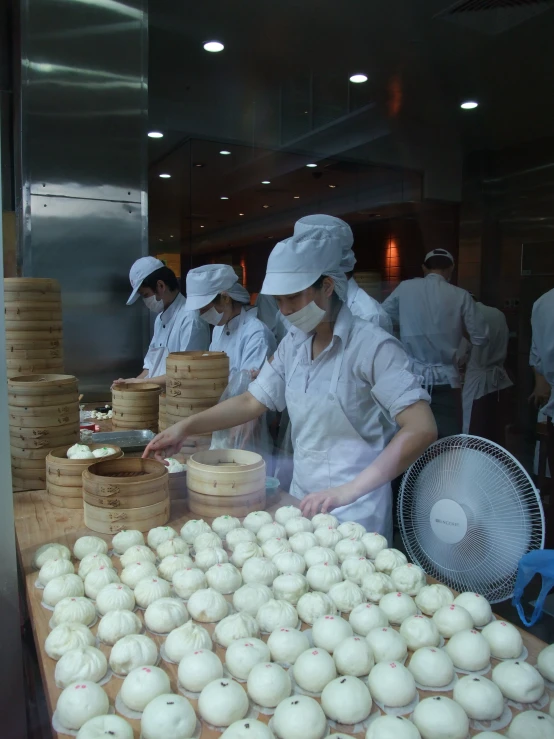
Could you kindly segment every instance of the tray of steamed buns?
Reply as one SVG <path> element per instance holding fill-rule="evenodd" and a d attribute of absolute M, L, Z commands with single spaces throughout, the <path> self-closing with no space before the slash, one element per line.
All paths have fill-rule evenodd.
<path fill-rule="evenodd" d="M 456 594 L 442 584 L 428 584 L 424 572 L 397 550 L 388 548 L 386 539 L 353 522 L 340 523 L 333 515 L 319 514 L 307 521 L 293 505 L 277 509 L 274 519 L 267 511 L 252 512 L 242 521 L 224 514 L 213 521 L 190 520 L 178 531 L 169 526 L 154 528 L 146 536 L 135 530 L 119 531 L 110 543 L 96 536 L 82 536 L 71 551 L 61 544 L 46 544 L 35 553 L 36 587 L 42 588 L 42 606 L 51 611 L 50 630 L 45 645 L 60 693 L 51 721 L 58 735 L 90 739 L 109 736 L 113 739 L 272 739 L 347 739 L 465 739 L 469 738 L 554 739 L 554 645 L 546 646 L 532 665 L 518 628 L 494 617 L 488 601 L 477 593 Z"/>

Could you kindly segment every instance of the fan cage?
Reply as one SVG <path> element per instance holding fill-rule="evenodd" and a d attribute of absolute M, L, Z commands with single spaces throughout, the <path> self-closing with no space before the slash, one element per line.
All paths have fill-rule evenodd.
<path fill-rule="evenodd" d="M 478 592 L 493 604 L 512 597 L 519 561 L 526 552 L 544 547 L 544 514 L 539 495 L 529 475 L 519 462 L 501 446 L 483 438 L 466 435 L 457 435 L 438 440 L 406 471 L 401 484 L 398 503 L 398 515 L 403 543 L 411 560 L 416 563 L 430 576 L 459 592 Z M 436 502 L 445 498 L 457 502 L 467 516 L 467 531 L 459 542 L 452 544 L 444 542 L 432 528 L 431 509 Z"/>

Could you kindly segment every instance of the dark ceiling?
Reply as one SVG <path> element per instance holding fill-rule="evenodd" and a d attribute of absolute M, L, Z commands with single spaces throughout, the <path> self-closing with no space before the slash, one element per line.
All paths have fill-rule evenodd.
<path fill-rule="evenodd" d="M 371 213 L 393 203 L 461 199 L 463 158 L 469 151 L 501 149 L 551 135 L 554 80 L 554 3 L 529 0 L 510 10 L 504 0 L 493 1 L 501 10 L 444 14 L 453 5 L 452 0 L 391 0 L 379 3 L 352 0 L 339 4 L 331 0 L 283 0 L 276 2 L 209 0 L 193 5 L 166 0 L 150 2 L 149 126 L 164 132 L 164 139 L 150 140 L 150 248 L 183 248 L 184 242 L 202 250 L 235 244 L 264 234 L 268 236 L 306 211 L 323 210 L 338 213 Z M 216 38 L 226 45 L 221 54 L 207 54 L 202 43 Z M 350 74 L 363 71 L 370 80 L 359 86 L 349 82 Z M 460 101 L 478 99 L 479 107 L 471 112 L 459 109 Z M 304 166 L 313 160 L 320 166 L 312 172 Z M 221 147 L 231 151 L 231 157 L 218 155 Z M 161 172 L 171 173 L 171 179 L 159 180 Z"/>

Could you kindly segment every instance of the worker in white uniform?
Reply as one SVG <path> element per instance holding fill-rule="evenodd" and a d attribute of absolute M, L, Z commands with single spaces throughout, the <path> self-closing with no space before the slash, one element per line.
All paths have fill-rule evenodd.
<path fill-rule="evenodd" d="M 548 444 L 548 462 L 551 473 L 554 469 L 554 427 L 553 423 L 554 413 L 554 288 L 540 297 L 533 305 L 531 320 L 532 332 L 532 343 L 530 357 L 530 363 L 534 370 L 535 384 L 533 392 L 529 399 L 547 416 Z"/>
<path fill-rule="evenodd" d="M 277 346 L 286 334 L 289 328 L 278 308 L 275 297 L 259 293 L 256 299 L 255 306 L 257 310 L 257 318 L 265 324 L 273 334 L 276 340 Z"/>
<path fill-rule="evenodd" d="M 339 218 L 322 214 L 303 217 L 297 221 L 294 228 L 295 235 L 315 227 L 328 229 L 331 234 L 338 239 L 342 251 L 341 268 L 345 274 L 348 281 L 346 303 L 352 314 L 382 328 L 392 334 L 392 322 L 388 314 L 377 300 L 369 295 L 359 287 L 353 275 L 353 271 L 357 260 L 353 251 L 354 238 L 351 227 L 346 222 Z"/>
<path fill-rule="evenodd" d="M 211 343 L 209 347 L 210 351 L 223 351 L 229 356 L 230 378 L 237 372 L 244 370 L 254 372 L 259 370 L 268 356 L 272 356 L 276 348 L 276 341 L 270 330 L 256 316 L 256 311 L 249 308 L 251 294 L 238 282 L 238 278 L 231 265 L 217 264 L 210 264 L 190 270 L 186 277 L 187 299 L 187 307 L 191 310 L 198 310 L 202 319 L 214 327 Z"/>
<path fill-rule="evenodd" d="M 472 346 L 464 339 L 468 351 L 462 396 L 463 416 L 463 432 L 489 439 L 505 447 L 505 431 L 509 402 L 508 391 L 513 385 L 504 366 L 507 354 L 509 335 L 508 325 L 504 314 L 496 308 L 477 302 L 475 307 L 488 328 L 489 341 L 486 345 Z"/>
<path fill-rule="evenodd" d="M 401 341 L 411 360 L 410 368 L 415 373 L 423 376 L 425 387 L 432 396 L 432 408 L 438 428 L 440 438 L 460 433 L 462 429 L 461 380 L 458 364 L 458 352 L 463 336 L 467 337 L 472 346 L 484 346 L 488 341 L 488 329 L 483 319 L 478 313 L 473 299 L 467 291 L 449 283 L 454 269 L 454 259 L 446 249 L 434 249 L 426 255 L 423 267 L 424 277 L 402 281 L 382 305 L 394 322 L 399 325 Z"/>
<path fill-rule="evenodd" d="M 156 315 L 153 336 L 143 364 L 143 370 L 137 378 L 117 379 L 114 384 L 128 383 L 148 381 L 166 387 L 166 359 L 169 353 L 182 351 L 207 350 L 210 340 L 209 327 L 200 317 L 199 312 L 188 309 L 185 297 L 181 294 L 176 276 L 161 260 L 148 256 L 139 259 L 132 265 L 129 276 L 132 292 L 127 304 L 132 306 L 140 297 L 148 309 Z"/>
<path fill-rule="evenodd" d="M 160 460 L 180 447 L 186 437 L 192 434 L 206 433 L 258 417 L 268 409 L 281 410 L 287 405 L 293 430 L 294 470 L 291 493 L 300 500 L 304 515 L 311 517 L 318 511 L 334 511 L 341 521 L 356 520 L 368 529 L 383 532 L 391 542 L 392 530 L 392 506 L 390 481 L 407 469 L 436 438 L 436 426 L 429 408 L 429 396 L 421 386 L 421 379 L 410 372 L 408 358 L 400 343 L 386 332 L 352 315 L 345 303 L 347 288 L 346 279 L 340 267 L 341 250 L 336 239 L 323 229 L 314 228 L 277 244 L 270 255 L 262 292 L 275 295 L 281 311 L 296 328 L 296 340 L 288 334 L 280 344 L 272 360 L 265 363 L 258 377 L 244 394 L 177 424 L 157 436 L 145 449 L 145 456 L 154 453 Z M 373 411 L 377 405 L 381 410 L 379 421 Z M 297 341 L 300 331 L 305 335 L 302 342 Z"/>

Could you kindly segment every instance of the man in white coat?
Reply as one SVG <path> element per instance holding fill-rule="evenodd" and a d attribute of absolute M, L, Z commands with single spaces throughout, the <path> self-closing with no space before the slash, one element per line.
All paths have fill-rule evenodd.
<path fill-rule="evenodd" d="M 536 407 L 540 407 L 547 418 L 548 438 L 548 459 L 551 475 L 554 468 L 554 428 L 553 424 L 554 412 L 554 288 L 539 298 L 533 306 L 531 319 L 532 333 L 532 344 L 530 356 L 530 363 L 533 368 L 535 377 L 535 387 L 530 399 L 535 403 Z"/>
<path fill-rule="evenodd" d="M 323 214 L 317 214 L 299 219 L 295 224 L 294 233 L 296 235 L 315 227 L 326 229 L 331 237 L 336 238 L 342 253 L 340 266 L 348 281 L 346 303 L 352 314 L 382 328 L 392 335 L 392 321 L 380 303 L 360 288 L 352 274 L 357 260 L 353 251 L 354 239 L 352 229 L 346 222 L 339 218 Z"/>
<path fill-rule="evenodd" d="M 189 435 L 208 433 L 257 418 L 268 410 L 289 410 L 294 450 L 294 473 L 290 493 L 302 501 L 301 506 L 305 516 L 333 510 L 341 521 L 358 521 L 370 531 L 380 531 L 392 541 L 392 499 L 390 482 L 405 471 L 436 438 L 436 426 L 428 404 L 430 396 L 421 388 L 421 379 L 408 370 L 409 360 L 400 342 L 381 329 L 353 316 L 346 304 L 347 281 L 340 267 L 341 249 L 325 229 L 315 228 L 277 244 L 270 255 L 262 292 L 275 295 L 281 311 L 296 328 L 296 337 L 287 334 L 270 361 L 266 361 L 258 377 L 245 393 L 176 424 L 160 434 L 147 447 L 144 456 L 154 452 L 158 459 L 171 455 Z"/>
<path fill-rule="evenodd" d="M 439 431 L 439 438 L 460 433 L 462 429 L 461 380 L 458 365 L 458 354 L 462 339 L 465 335 L 473 346 L 484 346 L 488 341 L 488 329 L 483 319 L 477 312 L 474 300 L 467 291 L 449 284 L 454 268 L 454 259 L 446 249 L 434 249 L 426 255 L 423 267 L 424 277 L 403 281 L 383 303 L 383 307 L 400 329 L 400 339 L 410 357 L 412 371 L 423 376 L 425 385 L 432 397 L 432 408 Z"/>
<path fill-rule="evenodd" d="M 148 256 L 139 259 L 132 265 L 129 276 L 132 289 L 127 305 L 134 304 L 140 297 L 148 309 L 156 315 L 153 337 L 143 363 L 143 370 L 136 378 L 118 379 L 113 384 L 129 383 L 147 381 L 166 387 L 166 359 L 169 353 L 183 351 L 206 350 L 210 342 L 209 325 L 201 319 L 198 311 L 187 309 L 185 297 L 181 294 L 176 276 L 161 260 Z"/>
<path fill-rule="evenodd" d="M 468 351 L 464 384 L 462 394 L 463 416 L 463 432 L 489 439 L 505 447 L 505 429 L 508 421 L 510 394 L 509 390 L 513 385 L 504 366 L 507 354 L 509 335 L 508 325 L 504 314 L 496 308 L 477 302 L 476 309 L 488 327 L 489 342 L 485 345 L 473 347 L 464 339 Z"/>

